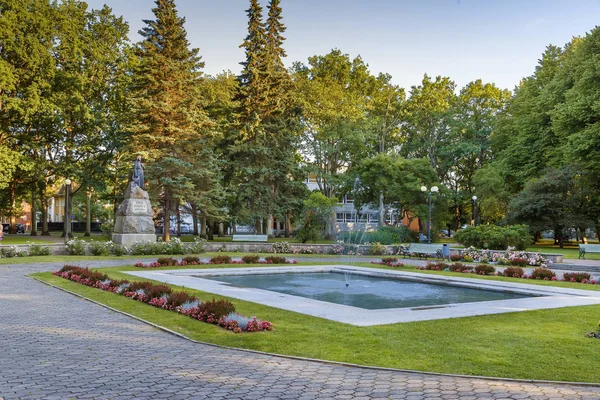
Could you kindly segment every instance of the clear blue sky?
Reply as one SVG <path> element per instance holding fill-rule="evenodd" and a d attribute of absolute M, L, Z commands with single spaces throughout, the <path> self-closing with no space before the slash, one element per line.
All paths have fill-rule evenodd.
<path fill-rule="evenodd" d="M 308 56 L 325 54 L 335 47 L 352 56 L 360 54 L 369 65 L 372 73 L 386 72 L 391 74 L 395 83 L 407 88 L 420 82 L 424 74 L 449 76 L 460 87 L 473 80 L 480 78 L 485 82 L 493 82 L 501 88 L 513 89 L 522 77 L 532 74 L 538 59 L 548 44 L 563 45 L 574 36 L 583 35 L 595 27 L 600 13 L 600 0 L 336 0 L 282 0 L 284 23 L 287 27 L 285 47 L 288 55 L 286 62 L 288 66 L 297 60 L 306 63 Z M 186 17 L 186 28 L 191 45 L 198 48 L 206 64 L 205 72 L 212 75 L 227 69 L 237 73 L 244 54 L 239 47 L 246 34 L 248 0 L 180 0 L 176 2 L 180 15 Z M 154 0 L 87 0 L 91 8 L 99 8 L 106 4 L 130 23 L 130 40 L 135 41 L 141 40 L 137 32 L 143 26 L 142 19 L 153 19 Z M 261 0 L 264 7 L 268 1 Z"/>

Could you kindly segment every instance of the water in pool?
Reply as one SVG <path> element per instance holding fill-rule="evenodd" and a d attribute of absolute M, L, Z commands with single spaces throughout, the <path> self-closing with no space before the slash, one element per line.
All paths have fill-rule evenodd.
<path fill-rule="evenodd" d="M 198 277 L 227 283 L 234 286 L 255 288 L 278 292 L 334 303 L 369 309 L 380 309 L 410 307 L 433 306 L 445 304 L 475 302 L 524 298 L 529 296 L 520 294 L 417 282 L 359 275 L 351 275 L 349 279 L 341 273 L 291 273 L 285 274 L 236 275 L 222 276 L 198 276 Z"/>

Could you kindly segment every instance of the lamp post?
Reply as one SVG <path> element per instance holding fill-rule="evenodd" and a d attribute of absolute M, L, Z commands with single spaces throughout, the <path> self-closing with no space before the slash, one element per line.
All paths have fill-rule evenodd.
<path fill-rule="evenodd" d="M 437 193 L 438 191 L 439 190 L 437 186 L 432 186 L 429 190 L 426 186 L 422 186 L 421 189 L 422 192 L 428 192 L 428 213 L 427 230 L 427 234 L 428 244 L 431 244 L 431 221 L 432 201 L 432 195 L 433 193 Z"/>
<path fill-rule="evenodd" d="M 476 226 L 476 205 L 477 197 L 478 196 L 474 195 L 472 197 L 472 219 L 471 224 L 472 226 Z"/>
<path fill-rule="evenodd" d="M 65 238 L 65 242 L 66 244 L 69 240 L 69 227 L 70 223 L 69 214 L 69 191 L 71 183 L 72 183 L 70 179 L 67 178 L 65 181 L 65 215 L 64 222 Z"/>

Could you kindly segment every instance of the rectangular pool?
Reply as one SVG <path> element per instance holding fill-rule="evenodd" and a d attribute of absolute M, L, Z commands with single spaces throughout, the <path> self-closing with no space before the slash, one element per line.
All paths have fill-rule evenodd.
<path fill-rule="evenodd" d="M 239 288 L 255 288 L 333 303 L 373 310 L 395 308 L 433 306 L 446 304 L 467 303 L 498 300 L 507 300 L 534 297 L 530 295 L 507 292 L 410 281 L 399 279 L 382 278 L 355 274 L 345 274 L 337 272 L 325 272 L 321 273 L 290 273 L 242 275 L 197 276 L 205 279 L 209 279 L 225 283 Z"/>

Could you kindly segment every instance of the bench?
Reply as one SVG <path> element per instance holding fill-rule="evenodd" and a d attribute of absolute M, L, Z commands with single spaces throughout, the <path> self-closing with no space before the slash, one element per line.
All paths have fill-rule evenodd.
<path fill-rule="evenodd" d="M 232 238 L 233 243 L 234 242 L 267 242 L 268 240 L 268 235 L 244 235 L 234 234 Z"/>
<path fill-rule="evenodd" d="M 418 255 L 419 257 L 424 256 L 426 259 L 428 255 L 435 256 L 443 260 L 443 244 L 428 244 L 414 243 L 410 243 L 408 247 L 400 246 L 399 250 L 399 254 L 406 256 Z"/>
<path fill-rule="evenodd" d="M 579 244 L 579 257 L 577 258 L 581 259 L 581 258 L 585 259 L 585 254 L 588 253 L 600 253 L 600 244 Z"/>

